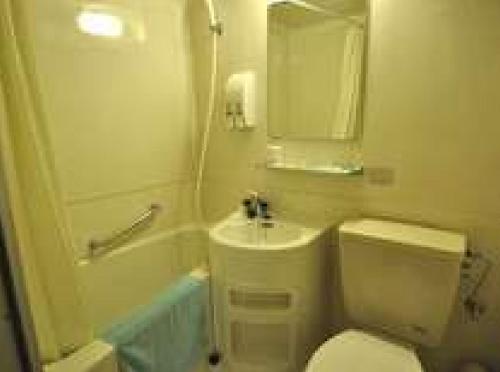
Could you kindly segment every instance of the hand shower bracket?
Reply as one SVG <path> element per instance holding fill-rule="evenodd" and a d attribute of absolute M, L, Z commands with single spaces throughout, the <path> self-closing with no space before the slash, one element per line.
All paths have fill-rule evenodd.
<path fill-rule="evenodd" d="M 223 33 L 223 25 L 221 21 L 217 21 L 215 22 L 210 24 L 209 27 L 210 30 L 219 36 L 221 36 Z"/>

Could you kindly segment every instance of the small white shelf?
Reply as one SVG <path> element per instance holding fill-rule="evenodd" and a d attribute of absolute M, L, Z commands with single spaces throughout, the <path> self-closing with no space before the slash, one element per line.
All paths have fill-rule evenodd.
<path fill-rule="evenodd" d="M 276 170 L 291 171 L 306 172 L 320 174 L 324 174 L 344 176 L 358 176 L 363 174 L 363 166 L 359 165 L 345 165 L 341 164 L 317 166 L 304 165 L 292 164 L 286 164 L 283 163 L 279 164 L 268 164 L 266 165 L 268 169 Z"/>

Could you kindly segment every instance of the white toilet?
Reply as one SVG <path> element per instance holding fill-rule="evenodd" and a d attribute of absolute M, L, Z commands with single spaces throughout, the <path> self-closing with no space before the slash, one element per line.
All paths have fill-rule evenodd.
<path fill-rule="evenodd" d="M 465 235 L 405 224 L 369 219 L 345 222 L 339 230 L 340 263 L 344 305 L 347 315 L 361 329 L 344 331 L 324 343 L 314 354 L 307 365 L 306 372 L 420 372 L 424 371 L 412 346 L 423 345 L 431 347 L 439 345 L 446 329 L 458 287 L 461 261 L 466 249 Z"/>

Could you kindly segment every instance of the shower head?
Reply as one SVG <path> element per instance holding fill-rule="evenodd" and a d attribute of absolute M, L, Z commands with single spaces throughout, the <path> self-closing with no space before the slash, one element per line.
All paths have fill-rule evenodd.
<path fill-rule="evenodd" d="M 221 21 L 217 21 L 213 23 L 212 22 L 209 26 L 209 29 L 217 35 L 220 36 L 223 34 L 223 25 Z"/>
<path fill-rule="evenodd" d="M 205 0 L 208 11 L 209 21 L 209 29 L 215 34 L 221 36 L 223 33 L 223 27 L 222 23 L 217 16 L 215 7 L 214 0 Z"/>

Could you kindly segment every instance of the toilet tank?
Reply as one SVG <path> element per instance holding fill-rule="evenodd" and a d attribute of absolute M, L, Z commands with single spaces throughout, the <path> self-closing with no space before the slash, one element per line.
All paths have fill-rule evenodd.
<path fill-rule="evenodd" d="M 461 261 L 465 253 L 466 239 L 463 234 L 393 222 L 371 219 L 362 219 L 343 223 L 339 229 L 339 242 L 341 277 L 345 308 L 349 318 L 357 324 L 370 328 L 378 329 L 397 337 L 415 343 L 431 346 L 439 345 L 444 335 L 458 289 Z"/>

